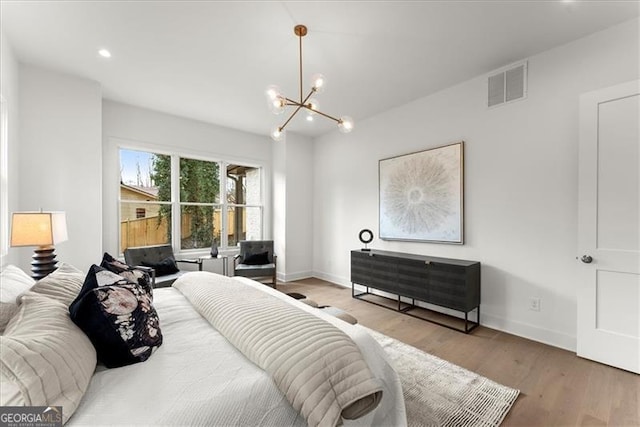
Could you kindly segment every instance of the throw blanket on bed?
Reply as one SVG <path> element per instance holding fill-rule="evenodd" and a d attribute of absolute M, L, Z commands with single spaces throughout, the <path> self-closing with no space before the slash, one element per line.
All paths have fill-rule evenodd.
<path fill-rule="evenodd" d="M 205 272 L 193 272 L 184 275 L 173 284 L 210 323 L 250 360 L 271 375 L 274 381 L 295 409 L 303 415 L 310 426 L 334 426 L 342 424 L 342 419 L 356 419 L 375 409 L 382 397 L 382 386 L 371 373 L 356 344 L 345 334 L 334 326 L 315 316 L 259 290 L 227 277 Z"/>

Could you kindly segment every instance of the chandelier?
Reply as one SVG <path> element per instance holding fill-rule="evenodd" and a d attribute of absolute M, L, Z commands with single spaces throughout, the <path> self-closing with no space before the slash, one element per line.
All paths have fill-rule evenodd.
<path fill-rule="evenodd" d="M 316 93 L 321 93 L 324 89 L 326 85 L 326 80 L 324 76 L 320 74 L 316 74 L 312 76 L 312 86 L 310 91 L 306 97 L 303 96 L 303 90 L 302 39 L 307 33 L 307 27 L 303 25 L 295 25 L 294 32 L 299 39 L 299 78 L 300 96 L 298 101 L 289 98 L 282 94 L 278 86 L 272 85 L 267 88 L 266 93 L 271 111 L 276 114 L 280 114 L 284 112 L 285 108 L 291 106 L 295 108 L 283 125 L 274 127 L 271 132 L 271 138 L 278 142 L 284 138 L 284 132 L 285 128 L 297 113 L 302 109 L 307 110 L 307 121 L 313 121 L 315 113 L 336 122 L 340 131 L 344 133 L 348 133 L 353 129 L 354 125 L 353 119 L 348 116 L 344 116 L 337 118 L 325 113 L 319 111 L 319 105 L 317 101 L 311 97 Z"/>

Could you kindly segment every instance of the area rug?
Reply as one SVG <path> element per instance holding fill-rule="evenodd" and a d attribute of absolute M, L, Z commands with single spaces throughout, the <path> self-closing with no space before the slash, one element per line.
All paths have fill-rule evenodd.
<path fill-rule="evenodd" d="M 391 363 L 398 373 L 402 384 L 406 407 L 408 426 L 499 426 L 519 395 L 519 391 L 499 384 L 472 372 L 389 337 L 369 329 L 370 334 L 381 344 L 389 357 Z"/>

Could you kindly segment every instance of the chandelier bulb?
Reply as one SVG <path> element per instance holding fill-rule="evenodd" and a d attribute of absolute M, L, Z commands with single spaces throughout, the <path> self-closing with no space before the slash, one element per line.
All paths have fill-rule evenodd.
<path fill-rule="evenodd" d="M 272 129 L 271 133 L 271 137 L 274 141 L 278 142 L 284 140 L 285 134 L 285 132 L 278 126 L 277 126 Z"/>
<path fill-rule="evenodd" d="M 321 74 L 314 74 L 311 78 L 312 86 L 312 90 L 316 93 L 321 93 L 323 92 L 327 82 L 325 77 Z"/>
<path fill-rule="evenodd" d="M 275 85 L 271 85 L 266 88 L 265 93 L 266 95 L 269 100 L 274 100 L 279 97 L 281 97 L 281 92 L 279 87 Z"/>
<path fill-rule="evenodd" d="M 352 131 L 354 127 L 354 122 L 352 118 L 348 116 L 342 116 L 339 121 L 338 123 L 338 127 L 341 133 L 348 133 Z"/>
<path fill-rule="evenodd" d="M 272 112 L 277 115 L 283 113 L 285 109 L 286 103 L 286 99 L 280 96 L 277 97 L 271 100 L 269 100 L 269 107 Z"/>
<path fill-rule="evenodd" d="M 286 101 L 285 97 L 281 93 L 279 87 L 275 85 L 271 85 L 266 88 L 265 93 L 267 99 L 267 103 L 270 110 L 275 114 L 281 114 L 284 110 L 286 105 Z"/>

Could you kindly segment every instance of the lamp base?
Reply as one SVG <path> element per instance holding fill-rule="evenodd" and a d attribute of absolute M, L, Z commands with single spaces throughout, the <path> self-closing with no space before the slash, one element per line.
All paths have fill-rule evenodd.
<path fill-rule="evenodd" d="M 57 269 L 57 264 L 55 251 L 53 246 L 42 246 L 35 249 L 32 257 L 33 261 L 31 263 L 32 278 L 36 280 L 41 279 Z"/>

